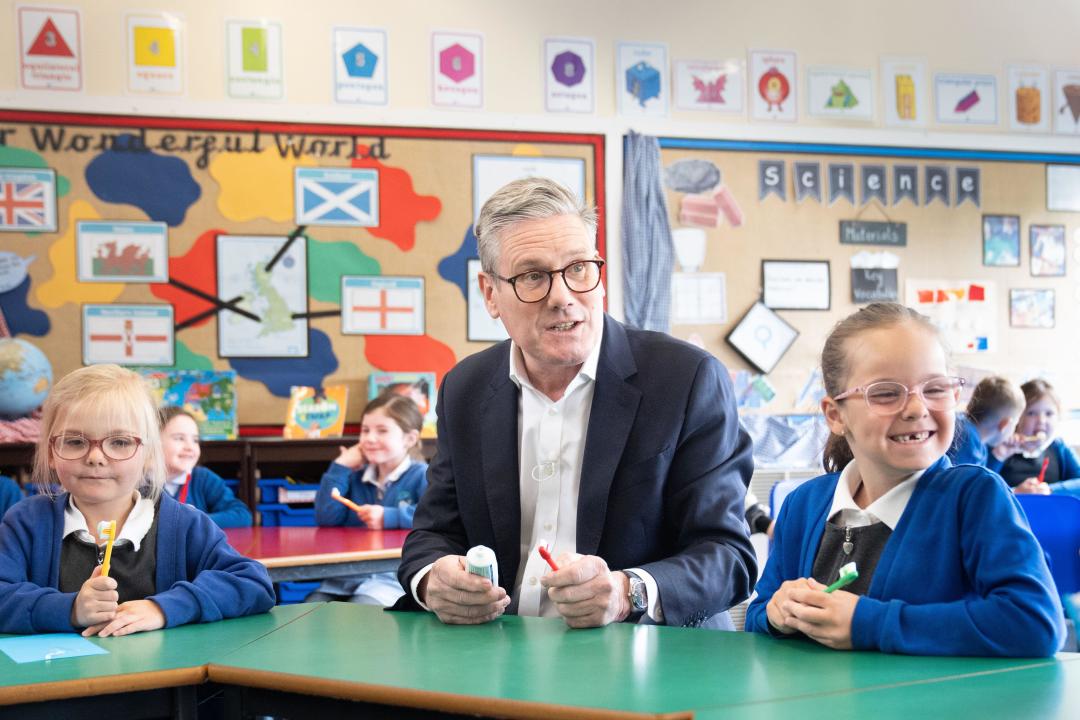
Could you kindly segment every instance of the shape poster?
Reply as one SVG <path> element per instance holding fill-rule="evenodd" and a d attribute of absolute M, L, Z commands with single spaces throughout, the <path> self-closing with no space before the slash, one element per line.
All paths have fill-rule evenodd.
<path fill-rule="evenodd" d="M 977 354 L 996 351 L 996 291 L 994 283 L 978 280 L 935 280 L 909 279 L 906 283 L 906 305 L 926 315 L 942 332 L 953 353 L 962 354 Z"/>
<path fill-rule="evenodd" d="M 184 81 L 184 61 L 183 24 L 176 14 L 156 14 L 152 15 L 126 15 L 126 33 L 128 49 L 128 90 L 135 93 L 169 94 L 176 95 L 183 93 Z"/>
<path fill-rule="evenodd" d="M 616 51 L 616 92 L 618 100 L 618 111 L 621 115 L 643 117 L 664 117 L 668 114 L 669 94 L 669 75 L 666 45 L 649 43 L 618 43 Z"/>
<path fill-rule="evenodd" d="M 1051 108 L 1054 118 L 1054 132 L 1059 134 L 1080 135 L 1080 69 L 1059 69 L 1054 72 L 1054 93 Z"/>
<path fill-rule="evenodd" d="M 595 106 L 595 48 L 593 40 L 570 38 L 545 38 L 543 45 L 543 61 L 545 84 L 545 109 L 550 112 L 592 113 Z"/>
<path fill-rule="evenodd" d="M 168 228 L 164 222 L 104 221 L 79 221 L 77 225 L 76 241 L 78 262 L 78 278 L 80 282 L 164 283 L 168 281 Z"/>
<path fill-rule="evenodd" d="M 1050 102 L 1051 96 L 1048 70 L 1042 67 L 1036 66 L 1014 66 L 1006 68 L 1007 88 L 1008 125 L 1011 130 L 1026 132 L 1050 132 Z"/>
<path fill-rule="evenodd" d="M 751 119 L 796 122 L 798 115 L 797 80 L 797 62 L 796 53 L 789 51 L 754 50 L 749 52 L 749 70 Z"/>
<path fill-rule="evenodd" d="M 744 108 L 745 84 L 745 62 L 734 59 L 722 60 L 679 60 L 675 62 L 675 72 L 674 89 L 676 107 L 685 110 L 698 110 L 737 113 L 741 113 Z"/>
<path fill-rule="evenodd" d="M 873 88 L 872 73 L 868 70 L 819 67 L 809 67 L 807 71 L 807 111 L 811 116 L 863 120 L 873 120 L 875 98 Z"/>
<path fill-rule="evenodd" d="M 110 304 L 106 305 L 86 304 L 82 308 L 83 363 L 87 365 L 103 363 L 113 363 L 121 365 L 170 366 L 174 364 L 174 311 L 171 305 L 128 305 Z"/>
<path fill-rule="evenodd" d="M 333 34 L 334 102 L 383 106 L 388 104 L 388 71 L 387 34 L 385 30 L 341 27 L 334 27 Z"/>
<path fill-rule="evenodd" d="M 308 353 L 308 299 L 306 238 L 301 235 L 288 237 L 270 236 L 218 235 L 216 249 L 219 299 L 225 305 L 218 315 L 218 353 L 220 357 L 306 357 Z"/>
<path fill-rule="evenodd" d="M 439 107 L 464 108 L 483 108 L 483 37 L 477 34 L 433 32 L 431 37 L 432 69 L 432 104 Z"/>
<path fill-rule="evenodd" d="M 998 118 L 997 78 L 990 75 L 938 73 L 934 78 L 936 115 L 938 123 L 949 124 L 997 125 Z"/>
<path fill-rule="evenodd" d="M 78 10 L 19 6 L 17 10 L 17 20 L 19 55 L 19 82 L 21 89 L 81 91 L 83 86 L 81 31 L 81 17 Z"/>
<path fill-rule="evenodd" d="M 341 280 L 342 316 L 341 333 L 348 335 L 423 335 L 425 331 L 425 282 L 423 277 L 362 276 L 343 276 Z"/>
<path fill-rule="evenodd" d="M 227 53 L 227 92 L 230 97 L 240 99 L 280 99 L 284 97 L 284 81 L 282 39 L 282 29 L 279 23 L 262 19 L 252 20 L 230 20 L 226 22 Z"/>
<path fill-rule="evenodd" d="M 891 126 L 908 127 L 925 125 L 929 114 L 925 84 L 926 80 L 926 66 L 924 60 L 913 58 L 883 58 L 881 62 L 882 68 L 881 78 L 882 92 L 885 102 L 885 124 Z"/>

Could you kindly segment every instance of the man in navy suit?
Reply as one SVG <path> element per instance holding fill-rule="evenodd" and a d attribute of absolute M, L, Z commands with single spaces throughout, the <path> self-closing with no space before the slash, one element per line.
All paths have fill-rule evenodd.
<path fill-rule="evenodd" d="M 563 617 L 571 627 L 593 627 L 624 620 L 692 626 L 731 627 L 725 610 L 749 596 L 758 573 L 744 518 L 744 496 L 752 471 L 751 441 L 738 422 L 732 386 L 725 368 L 710 354 L 666 335 L 628 328 L 603 313 L 602 259 L 595 250 L 596 216 L 565 188 L 546 179 L 531 178 L 508 183 L 485 203 L 475 227 L 483 269 L 478 278 L 488 312 L 501 319 L 511 339 L 465 359 L 445 376 L 438 398 L 438 449 L 403 552 L 398 578 L 408 591 L 402 606 L 418 603 L 447 623 L 482 623 L 509 612 Z M 498 584 L 466 571 L 465 552 L 476 544 L 493 549 L 498 561 Z M 559 569 L 551 570 L 536 550 L 542 544 L 551 549 Z"/>

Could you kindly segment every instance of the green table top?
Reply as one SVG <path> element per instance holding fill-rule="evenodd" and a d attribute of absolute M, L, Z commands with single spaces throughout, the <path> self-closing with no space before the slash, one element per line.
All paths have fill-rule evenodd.
<path fill-rule="evenodd" d="M 92 642 L 107 650 L 108 654 L 18 664 L 0 652 L 0 704 L 89 695 L 107 692 L 200 683 L 205 680 L 205 667 L 212 655 L 238 648 L 285 626 L 300 617 L 319 608 L 314 605 L 275 606 L 269 613 L 215 623 L 187 625 L 169 629 L 134 634 L 122 637 L 90 638 Z M 164 680 L 161 673 L 174 671 Z"/>
<path fill-rule="evenodd" d="M 331 602 L 247 646 L 214 657 L 209 668 L 209 679 L 235 684 L 456 711 L 500 712 L 519 717 L 538 717 L 573 716 L 588 708 L 653 714 L 768 703 L 863 690 L 893 688 L 966 675 L 1025 669 L 1040 682 L 1049 682 L 1061 668 L 1060 661 L 974 658 L 935 658 L 832 651 L 807 641 L 770 639 L 761 635 L 621 624 L 593 630 L 570 630 L 558 619 L 507 617 L 482 626 L 446 626 L 429 613 L 383 613 L 382 609 Z"/>

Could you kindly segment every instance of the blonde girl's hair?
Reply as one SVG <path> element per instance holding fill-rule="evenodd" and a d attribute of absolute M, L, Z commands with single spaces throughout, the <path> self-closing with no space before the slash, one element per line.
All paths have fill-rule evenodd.
<path fill-rule="evenodd" d="M 409 397 L 390 390 L 383 392 L 367 404 L 362 413 L 362 417 L 376 410 L 381 410 L 397 424 L 406 433 L 416 431 L 418 438 L 423 426 L 423 417 L 415 401 Z M 410 456 L 414 459 L 421 459 L 419 438 L 416 443 L 408 450 Z"/>
<path fill-rule="evenodd" d="M 51 456 L 50 439 L 66 429 L 68 417 L 93 413 L 101 419 L 103 426 L 112 429 L 129 429 L 141 439 L 144 467 L 143 479 L 138 488 L 142 495 L 156 501 L 164 487 L 166 473 L 159 427 L 157 404 L 148 384 L 137 373 L 114 364 L 104 364 L 80 368 L 68 374 L 55 384 L 44 403 L 42 413 L 42 433 L 37 442 L 32 479 L 42 494 L 54 495 L 58 479 L 49 462 Z"/>
<path fill-rule="evenodd" d="M 828 337 L 822 351 L 821 364 L 823 383 L 828 396 L 833 397 L 845 391 L 851 369 L 850 364 L 851 355 L 848 349 L 851 340 L 863 332 L 885 328 L 911 322 L 931 333 L 941 344 L 948 358 L 949 351 L 939 331 L 926 316 L 906 306 L 896 303 L 872 303 L 855 312 L 837 323 Z M 846 438 L 842 435 L 830 434 L 823 453 L 823 464 L 826 472 L 840 472 L 854 457 Z"/>
<path fill-rule="evenodd" d="M 1025 406 L 1025 399 L 1014 383 L 1006 378 L 999 376 L 989 376 L 981 380 L 974 388 L 966 407 L 966 413 L 977 426 L 987 420 L 998 419 L 1003 415 L 1015 417 L 1021 413 Z"/>

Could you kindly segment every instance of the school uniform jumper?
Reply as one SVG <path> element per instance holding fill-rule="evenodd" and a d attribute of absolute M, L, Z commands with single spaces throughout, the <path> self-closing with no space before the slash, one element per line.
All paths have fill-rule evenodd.
<path fill-rule="evenodd" d="M 248 507 L 232 493 L 221 477 L 211 470 L 203 466 L 195 466 L 187 482 L 187 490 L 184 502 L 208 514 L 213 521 L 221 528 L 250 527 L 252 523 L 252 516 Z M 184 492 L 182 484 L 175 496 L 178 500 Z"/>
<path fill-rule="evenodd" d="M 976 426 L 967 414 L 962 412 L 956 412 L 956 426 L 954 441 L 947 454 L 953 465 L 968 464 L 986 466 L 988 461 L 988 449 L 981 439 Z"/>
<path fill-rule="evenodd" d="M 1002 462 L 991 454 L 987 464 L 988 468 L 1000 474 L 1010 486 L 1018 485 L 1029 477 L 1037 476 L 1044 458 L 1050 458 L 1046 480 L 1052 492 L 1080 495 L 1080 460 L 1061 438 L 1055 438 L 1039 458 L 1029 459 L 1015 454 Z"/>
<path fill-rule="evenodd" d="M 13 505 L 24 497 L 21 489 L 14 479 L 9 477 L 0 475 L 0 518 Z"/>
<path fill-rule="evenodd" d="M 156 546 L 155 594 L 147 596 L 163 610 L 167 628 L 194 622 L 207 622 L 265 612 L 273 606 L 275 598 L 270 578 L 262 565 L 240 555 L 228 544 L 224 534 L 206 514 L 162 494 L 158 508 Z M 59 590 L 61 539 L 68 493 L 53 497 L 38 494 L 20 503 L 0 522 L 0 633 L 76 632 L 70 621 L 76 593 L 64 593 Z"/>
<path fill-rule="evenodd" d="M 360 505 L 369 504 L 382 505 L 384 509 L 383 522 L 384 529 L 411 529 L 417 502 L 427 487 L 427 463 L 413 461 L 397 480 L 389 484 L 382 499 L 378 500 L 378 489 L 375 484 L 361 481 L 367 466 L 354 471 L 336 462 L 332 463 L 321 479 L 315 502 L 316 523 L 320 526 L 366 527 L 353 511 L 332 497 L 332 489 L 337 488 L 341 495 Z"/>
<path fill-rule="evenodd" d="M 1058 651 L 1065 636 L 1062 607 L 1043 554 L 1015 498 L 997 475 L 977 466 L 953 466 L 945 456 L 924 472 L 880 557 L 866 594 L 858 599 L 852 620 L 851 639 L 854 649 L 924 655 L 1047 657 Z M 767 623 L 766 604 L 784 581 L 811 576 L 839 476 L 835 472 L 804 483 L 784 500 L 775 531 L 773 550 L 746 616 L 746 629 L 786 638 Z"/>

